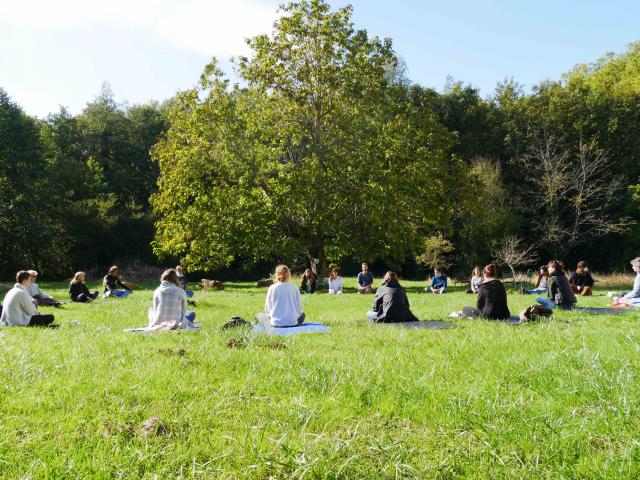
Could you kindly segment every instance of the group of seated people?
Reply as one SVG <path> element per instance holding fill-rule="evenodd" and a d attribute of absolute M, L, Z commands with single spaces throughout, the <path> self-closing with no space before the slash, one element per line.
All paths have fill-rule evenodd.
<path fill-rule="evenodd" d="M 371 293 L 375 293 L 373 286 L 374 278 L 373 274 L 369 271 L 367 263 L 362 263 L 362 270 L 357 277 L 357 292 L 360 294 Z M 318 276 L 310 269 L 306 269 L 301 278 L 300 294 L 312 294 L 316 292 L 318 288 Z M 330 272 L 329 276 L 327 280 L 328 294 L 335 295 L 342 295 L 344 286 L 342 278 L 338 269 L 334 268 Z"/>
<path fill-rule="evenodd" d="M 275 328 L 288 328 L 302 325 L 306 318 L 302 309 L 301 292 L 311 293 L 316 278 L 309 269 L 303 276 L 303 288 L 298 288 L 290 282 L 291 273 L 287 265 L 279 265 L 276 269 L 276 282 L 269 287 L 265 301 L 264 311 L 256 315 L 256 321 Z M 38 274 L 34 271 L 19 271 L 16 276 L 16 285 L 6 294 L 0 316 L 0 326 L 47 326 L 55 320 L 53 315 L 39 313 L 37 305 L 53 305 L 52 298 L 41 291 L 35 282 Z M 572 310 L 576 303 L 576 295 L 591 295 L 593 280 L 585 262 L 579 262 L 577 270 L 569 280 L 566 275 L 561 261 L 554 260 L 540 267 L 535 289 L 530 293 L 542 293 L 546 286 L 546 297 L 536 297 L 537 302 L 549 308 Z M 152 306 L 148 313 L 149 327 L 174 324 L 181 328 L 194 328 L 195 313 L 188 310 L 186 283 L 181 267 L 163 271 L 160 286 L 154 290 Z M 476 307 L 464 307 L 462 311 L 466 317 L 502 320 L 510 317 L 505 286 L 496 278 L 496 266 L 490 263 L 481 271 L 479 267 L 474 268 L 471 284 L 468 293 L 477 293 Z M 411 310 L 406 291 L 400 284 L 397 273 L 388 271 L 376 292 L 372 308 L 366 315 L 367 320 L 383 323 L 413 322 L 418 320 Z M 69 294 L 73 302 L 90 303 L 98 297 L 98 291 L 90 292 L 85 283 L 87 275 L 83 272 L 77 272 L 70 284 Z M 104 278 L 105 297 L 125 297 L 132 290 L 120 279 L 118 266 L 113 266 Z M 615 300 L 626 306 L 640 307 L 640 257 L 631 260 L 631 264 L 636 275 L 632 291 Z M 372 290 L 373 276 L 368 270 L 367 263 L 362 263 L 363 270 L 358 276 L 358 291 L 363 294 Z M 329 284 L 330 293 L 339 295 L 342 291 L 342 279 L 334 268 L 331 273 Z M 436 282 L 434 293 L 442 293 L 443 284 Z M 437 271 L 435 278 L 442 276 L 443 272 Z"/>
<path fill-rule="evenodd" d="M 569 285 L 574 294 L 581 296 L 591 296 L 593 292 L 593 286 L 595 282 L 589 271 L 588 265 L 586 261 L 580 261 L 577 265 L 576 270 L 568 279 Z M 522 293 L 533 294 L 543 293 L 547 291 L 547 285 L 549 280 L 550 272 L 547 265 L 541 265 L 538 270 L 534 289 L 523 289 Z M 563 273 L 565 269 L 564 262 L 558 261 Z"/>

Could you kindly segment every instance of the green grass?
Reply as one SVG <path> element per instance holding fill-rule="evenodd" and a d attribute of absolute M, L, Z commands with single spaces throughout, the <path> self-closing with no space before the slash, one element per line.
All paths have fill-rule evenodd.
<path fill-rule="evenodd" d="M 636 478 L 640 477 L 639 351 L 638 315 L 598 316 L 558 311 L 552 320 L 516 327 L 487 321 L 456 321 L 456 330 L 403 330 L 362 321 L 374 296 L 316 294 L 302 297 L 308 321 L 322 321 L 332 328 L 332 334 L 288 337 L 253 336 L 242 331 L 222 332 L 220 326 L 236 314 L 250 320 L 262 308 L 265 291 L 246 284 L 227 284 L 225 292 L 197 291 L 199 333 L 125 334 L 123 328 L 145 325 L 153 285 L 124 300 L 100 300 L 92 305 L 67 304 L 61 309 L 41 309 L 55 313 L 60 329 L 0 329 L 0 478 L 446 478 Z M 413 312 L 423 319 L 445 319 L 452 310 L 474 303 L 474 297 L 457 291 L 439 297 L 417 293 L 423 284 L 408 282 Z M 510 306 L 514 314 L 533 302 L 533 296 L 510 295 Z M 144 435 L 141 423 L 158 416 L 164 428 L 156 434 Z M 66 285 L 51 284 L 44 290 L 66 299 Z M 609 298 L 579 299 L 584 305 L 605 306 Z"/>

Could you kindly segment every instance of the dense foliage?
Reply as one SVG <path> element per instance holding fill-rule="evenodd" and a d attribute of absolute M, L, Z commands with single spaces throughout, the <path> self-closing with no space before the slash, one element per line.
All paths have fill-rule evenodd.
<path fill-rule="evenodd" d="M 424 258 L 429 239 L 441 237 L 453 243 L 453 269 L 465 271 L 474 264 L 490 261 L 505 237 L 523 238 L 523 248 L 534 246 L 539 258 L 560 255 L 571 264 L 583 258 L 599 269 L 621 269 L 637 253 L 640 170 L 640 43 L 631 44 L 625 53 L 607 55 L 593 64 L 577 66 L 558 81 L 544 81 L 527 94 L 513 79 L 501 82 L 491 96 L 483 99 L 474 87 L 452 80 L 442 93 L 407 81 L 405 66 L 388 39 L 372 38 L 352 24 L 350 6 L 334 11 L 322 0 L 306 0 L 284 6 L 272 33 L 248 40 L 252 55 L 235 60 L 241 85 L 231 85 L 214 61 L 205 69 L 198 87 L 181 93 L 165 105 L 118 106 L 107 88 L 76 117 L 63 110 L 43 120 L 30 118 L 0 90 L 0 271 L 5 274 L 27 264 L 55 273 L 128 259 L 152 262 L 151 239 L 156 255 L 181 258 L 192 269 L 217 269 L 240 263 L 249 269 L 255 262 L 318 258 L 320 267 L 353 259 L 380 260 L 399 269 L 407 259 Z"/>
<path fill-rule="evenodd" d="M 0 273 L 11 277 L 17 268 L 35 268 L 51 275 L 68 274 L 73 269 L 88 268 L 121 260 L 154 261 L 150 246 L 153 235 L 153 217 L 148 203 L 158 175 L 157 167 L 148 152 L 167 128 L 165 112 L 156 104 L 125 107 L 116 104 L 110 91 L 106 86 L 101 95 L 87 105 L 81 115 L 72 116 L 64 109 L 44 120 L 31 119 L 0 89 Z"/>

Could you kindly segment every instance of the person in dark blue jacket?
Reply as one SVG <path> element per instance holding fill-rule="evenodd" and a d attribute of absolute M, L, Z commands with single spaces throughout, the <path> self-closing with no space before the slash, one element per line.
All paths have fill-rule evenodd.
<path fill-rule="evenodd" d="M 447 286 L 447 278 L 445 274 L 439 269 L 435 269 L 434 274 L 432 281 L 431 287 L 428 287 L 424 290 L 428 293 L 442 294 L 446 292 L 445 291 Z"/>

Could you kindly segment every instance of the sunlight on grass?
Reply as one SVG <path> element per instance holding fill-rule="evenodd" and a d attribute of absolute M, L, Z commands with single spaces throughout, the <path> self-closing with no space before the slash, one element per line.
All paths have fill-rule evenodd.
<path fill-rule="evenodd" d="M 552 320 L 518 327 L 485 321 L 454 321 L 457 328 L 449 330 L 406 330 L 366 323 L 363 318 L 374 297 L 349 294 L 338 297 L 321 294 L 302 297 L 308 321 L 321 321 L 331 328 L 332 334 L 285 337 L 255 336 L 243 330 L 223 331 L 219 328 L 235 314 L 249 320 L 262 308 L 265 291 L 246 284 L 227 284 L 224 291 L 196 291 L 199 333 L 125 334 L 123 328 L 145 325 L 153 284 L 123 300 L 101 300 L 92 305 L 66 304 L 60 309 L 45 309 L 54 313 L 60 329 L 0 329 L 0 345 L 4 359 L 1 370 L 0 477 L 5 478 L 399 478 L 508 478 L 527 477 L 638 478 L 638 363 L 640 347 L 636 314 L 598 316 L 559 311 Z M 414 313 L 423 319 L 438 320 L 474 301 L 474 297 L 457 291 L 440 297 L 419 293 L 424 284 L 405 281 Z M 531 296 L 509 295 L 510 307 L 514 314 L 533 302 Z M 578 300 L 583 305 L 605 306 L 609 299 L 599 296 Z M 64 284 L 43 285 L 59 298 L 67 297 Z"/>

